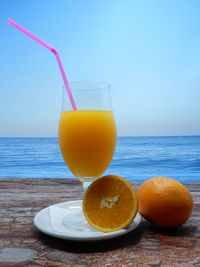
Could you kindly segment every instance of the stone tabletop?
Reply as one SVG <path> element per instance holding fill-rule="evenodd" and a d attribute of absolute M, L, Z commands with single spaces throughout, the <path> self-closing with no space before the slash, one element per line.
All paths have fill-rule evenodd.
<path fill-rule="evenodd" d="M 63 240 L 48 236 L 42 233 L 35 228 L 33 224 L 33 219 L 37 212 L 46 207 L 53 204 L 73 200 L 80 199 L 83 193 L 80 183 L 74 179 L 22 179 L 9 178 L 5 179 L 0 179 L 0 267 L 19 266 L 25 266 L 38 267 L 45 266 L 60 267 L 75 266 L 79 267 L 88 266 L 132 266 L 145 267 L 150 266 L 155 267 L 159 266 L 166 267 L 181 267 L 200 266 L 200 183 L 185 184 L 192 194 L 194 201 L 194 209 L 191 217 L 187 223 L 175 230 L 160 230 L 155 228 L 150 224 L 144 220 L 137 229 L 126 235 L 116 238 L 104 241 L 88 242 L 75 242 Z M 140 184 L 133 184 L 136 191 Z"/>

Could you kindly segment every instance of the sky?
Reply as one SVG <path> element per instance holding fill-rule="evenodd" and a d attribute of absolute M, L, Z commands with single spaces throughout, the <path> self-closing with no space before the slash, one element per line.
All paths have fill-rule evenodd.
<path fill-rule="evenodd" d="M 28 0 L 0 0 L 0 31 L 1 35 L 0 52 L 0 137 L 57 136 L 59 119 L 61 110 L 62 90 L 63 82 L 54 55 L 26 36 L 8 24 L 6 19 L 11 18 L 50 44 L 58 50 L 69 81 L 76 81 L 87 80 L 108 82 L 111 86 L 112 102 L 114 115 L 116 120 L 118 136 L 200 135 L 200 15 L 200 0 L 170 0 L 166 1 L 154 0 L 93 0 Z"/>

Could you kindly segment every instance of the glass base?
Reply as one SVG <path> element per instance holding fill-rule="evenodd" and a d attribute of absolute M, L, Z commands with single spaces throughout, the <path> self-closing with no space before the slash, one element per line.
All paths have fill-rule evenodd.
<path fill-rule="evenodd" d="M 71 229 L 82 232 L 97 232 L 97 230 L 96 230 L 89 225 L 86 220 L 82 211 L 78 211 L 78 212 L 71 214 L 67 216 L 63 219 L 63 225 L 69 229 Z"/>
<path fill-rule="evenodd" d="M 85 232 L 98 232 L 98 231 L 91 227 L 86 220 L 84 215 L 81 206 L 80 209 L 77 211 L 70 213 L 68 216 L 64 217 L 63 222 L 64 227 L 68 228 L 66 229 L 71 229 L 76 231 Z M 82 184 L 85 193 L 90 184 L 97 178 L 91 177 L 86 177 L 82 178 L 78 178 Z"/>

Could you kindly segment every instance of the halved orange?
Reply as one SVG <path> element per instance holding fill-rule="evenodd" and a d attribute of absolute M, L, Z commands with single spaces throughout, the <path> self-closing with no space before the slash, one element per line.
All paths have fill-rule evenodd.
<path fill-rule="evenodd" d="M 105 232 L 111 232 L 119 230 L 124 228 L 128 226 L 132 221 L 137 214 L 138 206 L 137 196 L 135 191 L 131 184 L 126 180 L 120 176 L 112 175 L 107 175 L 96 180 L 88 187 L 84 195 L 83 202 L 83 212 L 88 223 L 94 228 L 100 231 Z"/>

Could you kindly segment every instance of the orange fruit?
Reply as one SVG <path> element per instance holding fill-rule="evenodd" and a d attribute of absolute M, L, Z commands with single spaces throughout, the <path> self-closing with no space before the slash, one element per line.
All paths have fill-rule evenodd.
<path fill-rule="evenodd" d="M 187 221 L 191 214 L 193 207 L 193 200 L 191 195 L 187 188 L 182 184 L 176 180 L 164 177 L 155 177 L 146 181 L 139 187 L 138 191 L 139 211 L 143 216 L 146 219 L 153 224 L 160 227 L 175 227 L 179 226 L 183 224 Z"/>
<path fill-rule="evenodd" d="M 126 180 L 120 176 L 112 175 L 107 175 L 96 180 L 88 187 L 84 195 L 83 202 L 83 212 L 88 223 L 94 228 L 100 231 L 105 232 L 111 232 L 119 230 L 124 228 L 128 226 L 132 221 L 137 214 L 138 206 L 137 195 L 131 184 Z"/>

